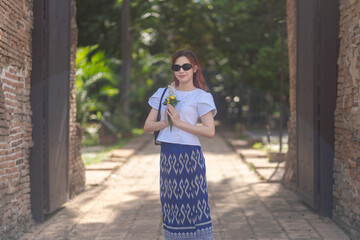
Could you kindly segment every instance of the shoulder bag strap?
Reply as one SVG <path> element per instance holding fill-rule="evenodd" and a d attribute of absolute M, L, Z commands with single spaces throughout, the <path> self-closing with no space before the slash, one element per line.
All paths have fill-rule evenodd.
<path fill-rule="evenodd" d="M 160 121 L 160 114 L 162 113 L 160 113 L 162 102 L 163 97 L 167 89 L 167 87 L 166 87 L 163 92 L 159 103 L 159 107 L 157 115 L 157 121 Z"/>

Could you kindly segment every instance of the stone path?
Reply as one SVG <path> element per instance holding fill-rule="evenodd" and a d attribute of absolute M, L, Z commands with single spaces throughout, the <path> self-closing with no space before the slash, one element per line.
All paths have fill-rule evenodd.
<path fill-rule="evenodd" d="M 268 182 L 279 182 L 281 181 L 285 171 L 285 158 L 286 154 L 284 152 L 281 154 L 278 152 L 270 152 L 266 153 L 265 151 L 258 149 L 253 149 L 249 144 L 249 140 L 242 140 L 232 132 L 226 131 L 222 131 L 221 135 L 225 140 L 231 147 L 241 158 L 244 163 L 249 166 L 249 168 L 255 172 L 258 176 L 261 179 Z M 260 139 L 263 137 L 255 136 L 256 138 Z M 262 142 L 267 142 L 263 138 Z M 271 162 L 269 157 L 271 156 Z"/>
<path fill-rule="evenodd" d="M 350 239 L 328 218 L 323 218 L 314 213 L 301 203 L 293 192 L 284 188 L 280 183 L 268 183 L 260 181 L 257 175 L 253 172 L 242 162 L 240 158 L 225 142 L 221 137 L 217 136 L 212 139 L 201 139 L 206 160 L 209 195 L 214 231 L 214 240 L 240 239 Z M 96 187 L 91 188 L 67 203 L 64 208 L 51 216 L 47 221 L 32 228 L 30 232 L 24 235 L 21 239 L 37 239 L 66 240 L 73 239 L 80 240 L 84 239 L 108 240 L 112 239 L 133 240 L 153 239 L 162 240 L 161 209 L 159 198 L 159 148 L 150 141 L 147 145 L 112 174 L 107 181 Z"/>

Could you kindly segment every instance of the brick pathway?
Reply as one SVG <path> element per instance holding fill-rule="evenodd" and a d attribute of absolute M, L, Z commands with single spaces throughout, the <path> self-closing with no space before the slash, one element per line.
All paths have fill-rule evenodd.
<path fill-rule="evenodd" d="M 201 139 L 206 160 L 210 202 L 214 228 L 214 236 L 215 240 L 241 239 L 350 239 L 328 218 L 323 218 L 314 213 L 299 201 L 294 193 L 284 188 L 278 183 L 266 183 L 259 181 L 257 176 L 242 162 L 238 155 L 229 148 L 221 137 L 215 135 L 214 139 Z M 64 208 L 56 213 L 43 224 L 37 225 L 28 233 L 24 235 L 22 239 L 54 239 L 66 240 L 71 239 L 81 240 L 97 239 L 95 240 L 116 239 L 127 240 L 162 239 L 161 212 L 159 197 L 159 147 L 154 147 L 152 140 L 146 146 L 116 171 L 101 185 L 88 190 L 66 204 Z"/>

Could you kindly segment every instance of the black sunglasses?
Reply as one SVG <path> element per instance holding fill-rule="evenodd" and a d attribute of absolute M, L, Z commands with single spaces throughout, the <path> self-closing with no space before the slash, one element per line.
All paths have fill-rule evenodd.
<path fill-rule="evenodd" d="M 188 63 L 183 64 L 182 66 L 175 64 L 176 65 L 172 65 L 171 69 L 174 71 L 179 71 L 181 68 L 185 71 L 187 71 L 191 69 L 192 67 L 192 65 Z"/>

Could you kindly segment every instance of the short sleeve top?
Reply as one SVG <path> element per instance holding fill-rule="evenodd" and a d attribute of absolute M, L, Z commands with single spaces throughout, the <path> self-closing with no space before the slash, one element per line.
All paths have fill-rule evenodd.
<path fill-rule="evenodd" d="M 193 125 L 197 125 L 196 124 L 199 118 L 211 111 L 214 117 L 216 115 L 217 111 L 213 98 L 211 94 L 201 89 L 197 89 L 190 91 L 179 91 L 174 88 L 174 93 L 178 102 L 175 108 L 176 108 L 179 114 L 181 120 Z M 201 145 L 197 136 L 178 128 L 175 126 L 172 127 L 172 131 L 171 132 L 169 126 L 160 131 L 157 141 L 182 144 L 187 145 L 194 145 L 201 146 Z M 161 96 L 165 88 L 160 88 L 150 97 L 148 102 L 151 107 L 158 110 Z M 161 104 L 161 120 L 164 120 L 165 110 L 166 106 Z M 164 95 L 162 102 L 164 102 L 164 100 L 169 94 L 169 90 L 167 90 Z"/>

